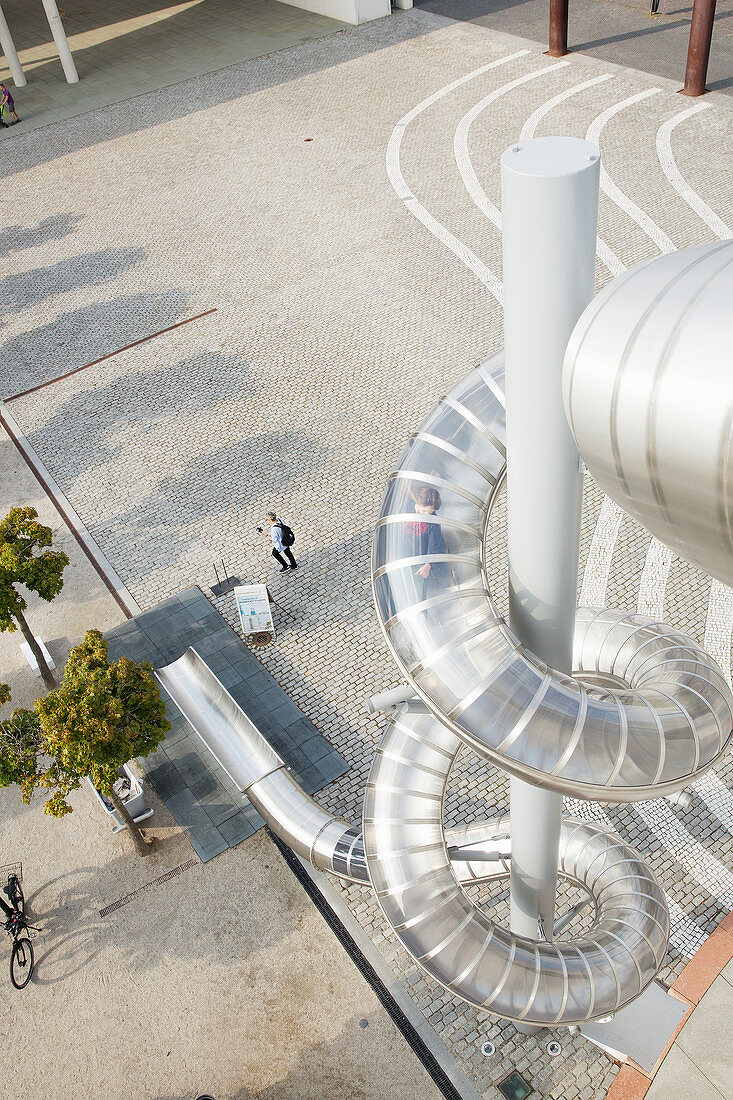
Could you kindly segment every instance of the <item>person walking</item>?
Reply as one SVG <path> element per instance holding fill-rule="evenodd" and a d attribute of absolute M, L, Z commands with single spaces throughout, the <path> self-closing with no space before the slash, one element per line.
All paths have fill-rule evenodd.
<path fill-rule="evenodd" d="M 280 562 L 281 567 L 280 572 L 297 569 L 297 563 L 290 548 L 294 539 L 292 532 L 280 519 L 275 512 L 270 511 L 265 514 L 270 526 L 270 534 L 273 544 L 272 554 L 275 559 Z"/>
<path fill-rule="evenodd" d="M 7 116 L 13 118 L 9 124 L 3 121 L 3 125 L 13 125 L 21 121 L 18 116 L 14 106 L 14 99 L 4 84 L 0 82 L 0 116 Z"/>

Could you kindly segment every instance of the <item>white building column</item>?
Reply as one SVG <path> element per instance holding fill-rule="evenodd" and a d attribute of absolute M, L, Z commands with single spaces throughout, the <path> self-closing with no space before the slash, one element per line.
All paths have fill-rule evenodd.
<path fill-rule="evenodd" d="M 27 82 L 22 69 L 10 32 L 9 28 L 1 7 L 0 8 L 0 48 L 5 57 L 12 76 L 15 87 L 21 87 L 25 86 Z"/>
<path fill-rule="evenodd" d="M 64 73 L 68 83 L 75 83 L 79 81 L 78 75 L 55 0 L 42 0 L 44 8 L 54 40 L 56 44 Z"/>
<path fill-rule="evenodd" d="M 519 638 L 540 659 L 561 672 L 570 673 L 576 601 L 582 481 L 579 456 L 566 420 L 562 403 L 561 376 L 566 345 L 576 321 L 593 296 L 600 157 L 597 146 L 575 138 L 543 138 L 517 143 L 501 157 L 503 237 L 504 313 L 507 416 L 507 486 L 510 625 Z M 562 796 L 513 777 L 510 784 L 511 838 L 511 929 L 532 939 L 552 939 L 562 804 Z M 541 740 L 543 731 L 535 726 L 535 735 Z"/>

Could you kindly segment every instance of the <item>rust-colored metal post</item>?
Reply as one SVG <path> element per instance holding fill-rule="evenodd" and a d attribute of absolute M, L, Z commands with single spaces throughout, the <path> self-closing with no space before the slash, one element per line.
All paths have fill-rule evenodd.
<path fill-rule="evenodd" d="M 715 12 L 716 0 L 693 0 L 693 7 L 684 86 L 682 94 L 696 97 L 704 94 L 709 58 Z"/>
<path fill-rule="evenodd" d="M 549 50 L 549 55 L 553 57 L 562 57 L 568 53 L 568 0 L 550 0 Z"/>

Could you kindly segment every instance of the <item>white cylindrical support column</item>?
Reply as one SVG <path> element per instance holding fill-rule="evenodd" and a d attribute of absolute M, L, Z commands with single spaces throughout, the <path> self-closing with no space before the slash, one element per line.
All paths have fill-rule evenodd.
<path fill-rule="evenodd" d="M 599 149 L 591 143 L 573 138 L 539 138 L 511 146 L 501 157 L 508 478 L 509 615 L 511 628 L 538 657 L 559 671 L 570 672 L 576 600 L 582 480 L 579 457 L 563 411 L 561 384 L 563 359 L 572 328 L 593 296 L 600 159 Z M 552 938 L 562 797 L 512 777 L 510 788 L 512 851 L 511 880 L 511 927 L 516 933 L 540 939 L 539 920 L 547 938 Z"/>
<path fill-rule="evenodd" d="M 77 83 L 79 79 L 75 65 L 55 0 L 42 0 L 47 19 L 58 51 L 65 77 L 68 83 Z"/>
<path fill-rule="evenodd" d="M 9 28 L 1 7 L 0 8 L 0 48 L 5 57 L 12 76 L 15 87 L 23 87 L 27 83 L 19 60 Z"/>

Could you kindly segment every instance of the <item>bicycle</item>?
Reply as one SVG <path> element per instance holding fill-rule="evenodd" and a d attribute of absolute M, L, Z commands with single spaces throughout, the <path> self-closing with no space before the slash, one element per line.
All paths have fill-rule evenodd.
<path fill-rule="evenodd" d="M 5 915 L 5 931 L 13 940 L 10 963 L 10 975 L 13 986 L 19 990 L 25 988 L 31 979 L 34 967 L 34 954 L 31 939 L 39 930 L 29 925 L 26 919 L 24 894 L 21 886 L 22 876 L 22 864 L 19 863 L 0 868 L 0 878 L 4 872 L 7 876 L 6 884 L 1 891 L 7 896 L 11 904 L 9 907 L 0 897 L 0 907 Z"/>

